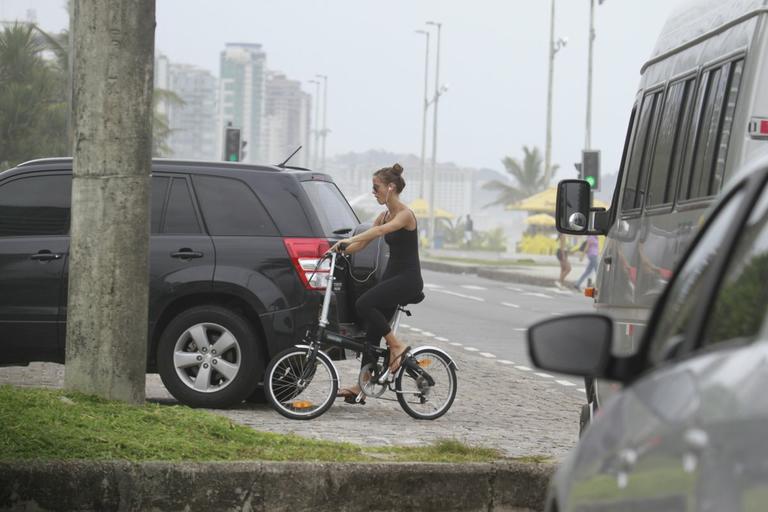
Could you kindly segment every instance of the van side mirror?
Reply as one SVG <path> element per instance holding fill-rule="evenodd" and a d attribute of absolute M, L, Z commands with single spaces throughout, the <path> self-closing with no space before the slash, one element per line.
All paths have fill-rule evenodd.
<path fill-rule="evenodd" d="M 558 231 L 569 234 L 575 234 L 579 235 L 586 234 L 588 226 L 590 203 L 590 192 L 589 185 L 586 181 L 578 180 L 563 180 L 558 185 L 556 207 L 556 218 Z"/>

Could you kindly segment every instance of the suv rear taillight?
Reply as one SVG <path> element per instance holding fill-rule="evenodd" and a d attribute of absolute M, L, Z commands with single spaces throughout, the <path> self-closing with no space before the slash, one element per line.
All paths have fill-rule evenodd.
<path fill-rule="evenodd" d="M 318 238 L 284 238 L 283 240 L 292 262 L 305 288 L 312 290 L 324 290 L 328 283 L 330 268 L 330 259 L 325 260 L 320 267 L 316 266 L 324 254 L 329 250 L 330 246 L 327 240 Z"/>

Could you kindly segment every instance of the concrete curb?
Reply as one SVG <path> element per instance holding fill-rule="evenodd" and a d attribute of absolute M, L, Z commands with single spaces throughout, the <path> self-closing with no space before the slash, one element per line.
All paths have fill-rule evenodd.
<path fill-rule="evenodd" d="M 381 510 L 466 511 L 543 511 L 546 488 L 555 465 L 511 462 L 464 464 L 389 463 L 273 463 L 269 462 L 191 463 L 100 461 L 66 461 L 62 462 L 0 462 L 0 510 L 113 511 L 144 510 L 214 510 L 294 512 L 309 511 L 368 511 Z"/>
<path fill-rule="evenodd" d="M 464 274 L 475 274 L 481 277 L 492 279 L 497 281 L 510 282 L 540 286 L 552 287 L 556 278 L 533 275 L 518 271 L 502 269 L 497 267 L 456 264 L 430 260 L 421 260 L 421 266 L 423 269 L 447 273 Z M 566 284 L 574 284 L 570 281 L 566 280 Z"/>

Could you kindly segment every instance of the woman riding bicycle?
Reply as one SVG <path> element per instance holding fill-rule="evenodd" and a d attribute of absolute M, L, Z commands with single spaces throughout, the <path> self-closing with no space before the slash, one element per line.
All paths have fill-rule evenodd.
<path fill-rule="evenodd" d="M 400 195 L 406 184 L 402 177 L 403 169 L 397 162 L 391 167 L 382 168 L 373 174 L 373 193 L 379 204 L 385 205 L 387 209 L 377 217 L 372 227 L 364 232 L 336 243 L 330 251 L 339 251 L 341 245 L 345 244 L 344 253 L 352 253 L 362 250 L 372 241 L 383 236 L 390 249 L 390 256 L 384 275 L 379 283 L 359 297 L 355 304 L 358 314 L 365 322 L 367 327 L 366 342 L 378 346 L 382 336 L 386 342 L 390 353 L 389 370 L 394 375 L 411 349 L 396 338 L 388 323 L 399 304 L 404 304 L 418 295 L 423 288 L 418 251 L 418 234 L 416 216 L 400 199 Z M 355 398 L 361 391 L 359 385 L 340 389 L 338 394 L 348 403 L 356 403 Z M 371 362 L 364 354 L 362 362 L 363 366 Z"/>

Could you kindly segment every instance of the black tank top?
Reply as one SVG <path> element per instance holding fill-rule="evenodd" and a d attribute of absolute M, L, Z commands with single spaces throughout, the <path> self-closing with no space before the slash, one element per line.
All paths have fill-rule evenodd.
<path fill-rule="evenodd" d="M 411 230 L 404 228 L 398 230 L 385 235 L 385 240 L 389 247 L 390 251 L 390 256 L 386 271 L 386 274 L 410 272 L 416 272 L 420 277 L 420 265 L 418 249 L 418 228 Z"/>

